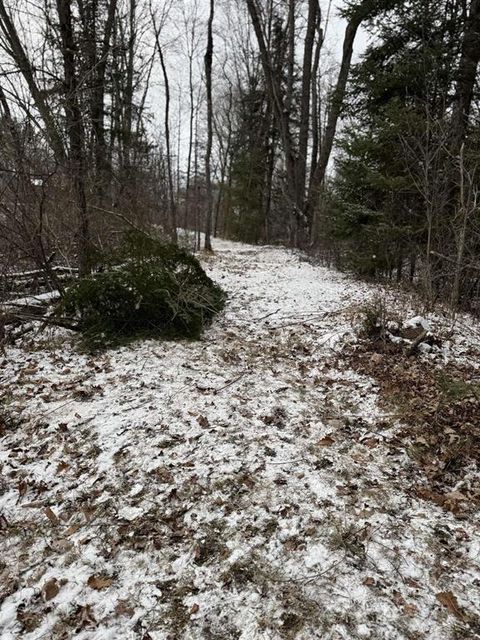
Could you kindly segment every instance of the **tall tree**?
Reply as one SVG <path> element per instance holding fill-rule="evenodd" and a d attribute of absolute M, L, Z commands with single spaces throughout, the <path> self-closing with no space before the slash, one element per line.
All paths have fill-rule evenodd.
<path fill-rule="evenodd" d="M 207 203 L 205 229 L 205 236 L 204 247 L 207 252 L 212 250 L 211 240 L 213 209 L 213 191 L 211 171 L 211 162 L 213 139 L 213 109 L 212 86 L 213 46 L 213 24 L 215 7 L 214 0 L 210 0 L 210 10 L 207 28 L 207 45 L 204 59 L 207 102 L 207 141 L 205 159 L 205 170 Z"/>
<path fill-rule="evenodd" d="M 84 132 L 79 97 L 79 80 L 77 75 L 76 62 L 77 43 L 75 39 L 73 23 L 71 0 L 57 0 L 57 8 L 61 40 L 61 52 L 63 60 L 64 84 L 64 104 L 67 132 L 69 140 L 69 169 L 75 191 L 79 222 L 77 242 L 80 273 L 85 274 L 89 271 L 90 233 L 85 181 L 85 155 Z"/>

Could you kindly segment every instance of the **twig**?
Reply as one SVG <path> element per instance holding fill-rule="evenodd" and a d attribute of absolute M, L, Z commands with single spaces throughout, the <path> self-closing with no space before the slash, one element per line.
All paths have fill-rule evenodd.
<path fill-rule="evenodd" d="M 243 371 L 238 377 L 230 381 L 226 384 L 225 385 L 214 390 L 213 393 L 215 395 L 219 393 L 221 391 L 231 386 L 237 382 L 248 373 L 248 370 Z"/>

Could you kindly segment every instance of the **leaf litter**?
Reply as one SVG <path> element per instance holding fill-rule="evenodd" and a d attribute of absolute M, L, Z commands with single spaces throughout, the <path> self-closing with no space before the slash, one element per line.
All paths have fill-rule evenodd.
<path fill-rule="evenodd" d="M 419 494 L 419 487 L 438 494 L 438 474 L 412 456 L 402 430 L 411 428 L 384 400 L 384 385 L 376 370 L 365 366 L 364 349 L 356 338 L 355 317 L 374 289 L 281 248 L 259 248 L 217 240 L 216 255 L 205 260 L 209 275 L 230 294 L 226 309 L 199 342 L 141 342 L 94 356 L 78 352 L 68 331 L 53 330 L 8 349 L 1 372 L 5 414 L 0 433 L 0 627 L 2 640 L 51 638 L 194 639 L 445 639 L 476 638 L 480 632 L 479 515 L 472 509 L 454 509 Z M 472 364 L 476 343 L 463 318 L 446 346 L 418 357 L 430 367 Z M 472 460 L 461 486 L 448 491 L 468 496 L 479 473 Z M 447 327 L 446 319 L 431 315 L 428 322 Z"/>

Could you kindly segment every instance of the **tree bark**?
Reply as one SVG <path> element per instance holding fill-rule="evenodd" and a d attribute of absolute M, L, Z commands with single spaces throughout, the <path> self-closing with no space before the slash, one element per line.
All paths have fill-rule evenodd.
<path fill-rule="evenodd" d="M 452 152 L 455 156 L 459 156 L 462 145 L 465 139 L 469 118 L 480 57 L 480 0 L 472 0 L 470 4 L 470 10 L 467 18 L 457 76 L 455 107 L 452 119 Z"/>
<path fill-rule="evenodd" d="M 211 238 L 211 233 L 213 210 L 213 192 L 211 174 L 211 161 L 213 137 L 213 111 L 212 88 L 213 39 L 214 0 L 210 0 L 210 12 L 207 30 L 207 46 L 204 60 L 205 64 L 206 89 L 207 97 L 207 144 L 205 158 L 206 187 L 207 203 L 205 230 L 205 240 L 204 247 L 206 251 L 212 251 Z"/>
<path fill-rule="evenodd" d="M 61 39 L 61 50 L 63 59 L 65 96 L 64 103 L 67 129 L 69 141 L 69 169 L 76 197 L 79 221 L 77 236 L 79 270 L 81 275 L 87 274 L 89 267 L 90 236 L 85 185 L 84 136 L 81 111 L 78 96 L 78 82 L 75 65 L 75 57 L 76 45 L 74 37 L 71 6 L 71 0 L 57 0 L 57 7 Z"/>
<path fill-rule="evenodd" d="M 169 193 L 168 197 L 169 217 L 169 233 L 171 241 L 176 244 L 177 242 L 177 222 L 172 163 L 170 129 L 170 88 L 168 74 L 163 51 L 159 37 L 159 32 L 154 21 L 155 39 L 156 45 L 160 60 L 165 87 L 165 107 L 164 120 L 165 132 L 167 172 L 168 180 L 168 189 Z"/>
<path fill-rule="evenodd" d="M 309 0 L 307 24 L 307 29 L 305 39 L 303 61 L 300 122 L 299 135 L 299 146 L 297 176 L 297 190 L 298 188 L 297 200 L 301 205 L 302 211 L 304 207 L 308 146 L 311 105 L 312 83 L 312 70 L 313 52 L 315 41 L 315 34 L 317 27 L 317 21 L 320 10 L 318 0 Z M 319 47 L 317 46 L 318 56 L 319 54 Z"/>
<path fill-rule="evenodd" d="M 342 60 L 335 88 L 331 97 L 329 110 L 325 132 L 322 142 L 319 156 L 312 182 L 311 189 L 309 195 L 308 211 L 311 217 L 312 212 L 314 209 L 319 195 L 320 189 L 324 181 L 332 150 L 339 118 L 345 95 L 347 82 L 350 69 L 354 42 L 360 23 L 360 19 L 354 18 L 347 25 L 344 38 Z"/>

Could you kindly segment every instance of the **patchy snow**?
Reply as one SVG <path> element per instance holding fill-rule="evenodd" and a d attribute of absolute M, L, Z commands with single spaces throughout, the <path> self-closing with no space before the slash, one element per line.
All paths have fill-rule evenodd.
<path fill-rule="evenodd" d="M 406 320 L 402 325 L 406 328 L 414 328 L 421 327 L 424 331 L 429 331 L 431 328 L 430 322 L 422 316 L 416 316 Z"/>
<path fill-rule="evenodd" d="M 47 304 L 57 300 L 60 296 L 59 292 L 56 290 L 35 295 L 27 296 L 10 300 L 5 303 L 5 307 L 8 308 L 12 306 L 39 306 Z"/>
<path fill-rule="evenodd" d="M 353 325 L 358 310 L 375 291 L 334 271 L 308 263 L 289 250 L 217 241 L 215 256 L 204 259 L 209 273 L 229 294 L 228 306 L 199 342 L 142 342 L 94 357 L 76 352 L 70 334 L 56 331 L 7 350 L 0 375 L 7 410 L 15 419 L 4 425 L 0 451 L 0 636 L 2 640 L 51 638 L 108 639 L 335 639 L 358 638 L 437 640 L 476 637 L 474 614 L 480 608 L 479 521 L 467 523 L 410 493 L 412 466 L 404 449 L 387 446 L 392 432 L 383 426 L 374 381 L 336 367 L 336 355 L 345 341 L 354 339 Z M 447 357 L 465 354 L 473 339 L 451 336 Z M 445 606 L 445 593 L 454 593 L 459 608 Z"/>

